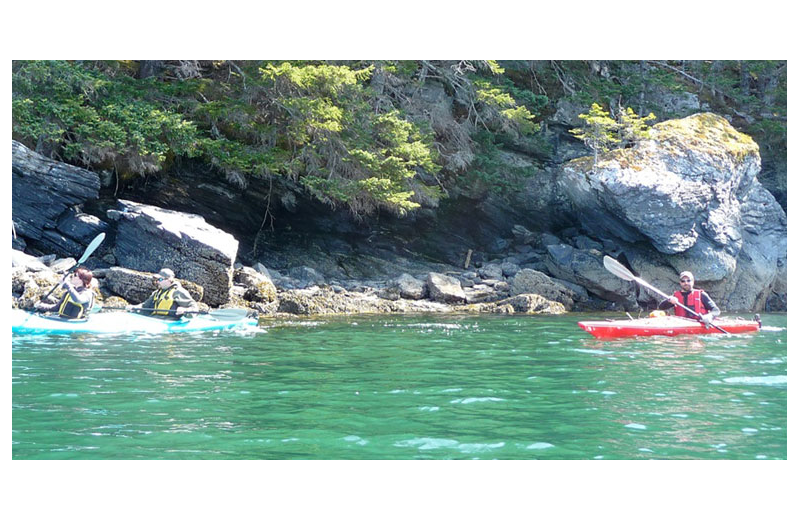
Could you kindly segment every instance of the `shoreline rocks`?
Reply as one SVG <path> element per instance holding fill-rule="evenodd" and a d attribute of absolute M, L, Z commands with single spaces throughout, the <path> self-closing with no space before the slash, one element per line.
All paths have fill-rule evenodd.
<path fill-rule="evenodd" d="M 479 283 L 465 291 L 457 277 L 438 273 L 428 273 L 425 282 L 407 273 L 387 282 L 352 282 L 350 289 L 324 283 L 300 289 L 294 288 L 292 279 L 281 277 L 292 288 L 276 286 L 271 277 L 254 268 L 239 265 L 234 271 L 232 288 L 223 307 L 237 307 L 255 310 L 263 317 L 314 316 L 328 315 L 434 313 L 562 314 L 568 311 L 562 303 L 549 300 L 540 294 L 508 294 L 508 283 L 489 279 L 490 284 Z M 145 300 L 154 289 L 155 272 L 146 272 L 116 266 L 94 270 L 97 301 L 105 306 L 122 307 L 129 303 L 135 304 Z M 17 266 L 12 268 L 12 306 L 30 310 L 36 302 L 60 280 L 61 273 L 52 269 L 54 265 L 75 265 L 62 259 L 49 258 L 51 267 L 35 257 L 17 255 Z M 203 300 L 204 288 L 188 280 L 179 280 L 197 301 Z M 499 286 L 506 286 L 505 290 L 495 290 Z"/>
<path fill-rule="evenodd" d="M 442 272 L 406 273 L 388 280 L 341 280 L 329 279 L 305 265 L 277 272 L 258 263 L 252 267 L 236 264 L 231 267 L 231 285 L 220 307 L 249 308 L 264 317 L 415 313 L 558 314 L 576 311 L 641 311 L 640 302 L 651 302 L 643 306 L 655 305 L 657 299 L 631 282 L 626 282 L 607 272 L 602 265 L 603 254 L 614 254 L 598 242 L 572 232 L 566 243 L 550 235 L 541 235 L 535 251 L 504 255 L 475 267 Z M 12 255 L 12 306 L 29 308 L 59 280 L 59 274 L 75 264 L 75 260 L 48 255 L 38 258 L 15 250 Z M 116 306 L 142 302 L 154 288 L 153 278 L 157 269 L 145 271 L 116 266 L 94 269 L 100 303 L 114 301 Z M 652 267 L 656 256 L 637 255 L 629 265 L 633 270 L 660 287 L 671 290 L 675 275 L 671 266 Z M 204 308 L 210 308 L 205 299 L 205 284 L 179 277 L 182 284 Z M 785 310 L 785 288 L 782 293 L 774 291 L 766 295 L 772 306 L 765 310 Z M 531 235 L 523 233 L 526 241 Z"/>

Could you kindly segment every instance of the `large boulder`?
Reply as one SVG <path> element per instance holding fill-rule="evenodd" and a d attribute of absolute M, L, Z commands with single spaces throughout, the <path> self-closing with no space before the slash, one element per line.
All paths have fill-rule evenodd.
<path fill-rule="evenodd" d="M 772 196 L 761 186 L 756 177 L 761 164 L 758 146 L 750 137 L 737 131 L 722 117 L 707 112 L 678 120 L 662 122 L 651 128 L 651 137 L 632 148 L 617 150 L 601 155 L 596 166 L 591 158 L 578 159 L 566 164 L 558 178 L 559 186 L 569 199 L 574 213 L 591 236 L 621 244 L 623 249 L 647 247 L 661 254 L 674 273 L 673 285 L 679 271 L 692 270 L 699 286 L 715 289 L 719 303 L 728 310 L 761 310 L 777 288 L 784 287 L 780 266 L 786 262 L 786 214 Z"/>
<path fill-rule="evenodd" d="M 510 305 L 514 310 L 515 313 L 532 314 L 562 314 L 566 312 L 566 308 L 562 303 L 551 301 L 539 294 L 520 294 L 494 303 L 498 307 L 506 305 Z"/>
<path fill-rule="evenodd" d="M 103 280 L 103 288 L 121 297 L 127 301 L 137 304 L 142 302 L 148 298 L 152 292 L 158 288 L 156 282 L 156 273 L 150 273 L 116 267 L 96 271 L 97 276 Z M 190 281 L 178 279 L 181 284 L 196 301 L 202 301 L 204 292 L 203 287 Z"/>
<path fill-rule="evenodd" d="M 638 309 L 635 284 L 623 280 L 606 270 L 603 264 L 603 255 L 595 250 L 585 251 L 576 249 L 566 244 L 548 245 L 548 255 L 544 261 L 552 275 L 583 287 L 589 292 L 603 299 L 621 304 L 627 310 L 634 310 Z"/>
<path fill-rule="evenodd" d="M 250 267 L 242 267 L 235 270 L 234 275 L 234 281 L 243 286 L 245 290 L 242 296 L 246 301 L 261 303 L 271 303 L 277 299 L 277 290 L 270 276 L 263 274 L 255 269 Z"/>
<path fill-rule="evenodd" d="M 158 272 L 163 266 L 172 269 L 178 278 L 194 282 L 204 287 L 203 302 L 211 306 L 218 306 L 227 302 L 232 284 L 233 266 L 238 248 L 238 241 L 231 235 L 208 224 L 202 217 L 119 199 L 116 209 L 107 211 L 109 218 L 117 221 L 115 242 L 113 252 L 119 266 L 146 272 Z"/>
<path fill-rule="evenodd" d="M 431 300 L 442 303 L 466 303 L 466 295 L 459 280 L 453 277 L 437 273 L 429 273 L 427 277 L 427 285 L 429 294 Z"/>
<path fill-rule="evenodd" d="M 512 296 L 527 294 L 538 294 L 549 300 L 555 301 L 561 303 L 567 310 L 571 309 L 577 296 L 574 291 L 560 283 L 555 281 L 544 273 L 531 269 L 521 269 L 511 280 L 510 287 Z"/>
<path fill-rule="evenodd" d="M 424 282 L 406 273 L 404 273 L 390 282 L 390 287 L 397 289 L 399 296 L 406 299 L 417 300 L 423 299 L 427 294 L 427 286 Z"/>

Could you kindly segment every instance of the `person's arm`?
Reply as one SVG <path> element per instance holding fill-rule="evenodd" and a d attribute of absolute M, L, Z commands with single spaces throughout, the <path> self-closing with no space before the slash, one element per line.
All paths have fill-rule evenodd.
<path fill-rule="evenodd" d="M 51 311 L 55 310 L 56 308 L 59 304 L 59 302 L 53 303 L 51 304 L 40 301 L 34 304 L 34 308 L 40 311 L 48 312 Z"/>
<path fill-rule="evenodd" d="M 142 309 L 143 308 L 148 309 L 152 309 L 154 306 L 154 298 L 157 291 L 153 291 L 147 299 L 143 302 L 139 304 L 135 305 L 130 305 L 126 306 L 126 310 Z"/>
<path fill-rule="evenodd" d="M 667 310 L 672 308 L 675 307 L 675 302 L 677 302 L 677 298 L 673 297 L 675 296 L 670 296 L 668 299 L 664 300 L 659 303 L 658 308 L 660 310 Z"/>
<path fill-rule="evenodd" d="M 176 316 L 189 312 L 195 312 L 199 310 L 199 306 L 184 288 L 180 288 L 173 293 L 173 298 L 178 306 L 175 311 Z"/>
<path fill-rule="evenodd" d="M 710 298 L 706 292 L 702 292 L 701 295 L 702 302 L 705 308 L 709 310 L 709 314 L 714 317 L 718 317 L 721 313 L 721 311 L 714 301 Z"/>
<path fill-rule="evenodd" d="M 34 308 L 41 311 L 49 312 L 54 310 L 59 307 L 63 301 L 64 295 L 59 300 L 53 303 L 48 303 L 44 301 L 39 301 L 34 304 Z M 58 283 L 56 287 L 65 287 L 69 290 L 70 285 L 66 283 L 69 273 L 66 273 L 61 279 Z"/>

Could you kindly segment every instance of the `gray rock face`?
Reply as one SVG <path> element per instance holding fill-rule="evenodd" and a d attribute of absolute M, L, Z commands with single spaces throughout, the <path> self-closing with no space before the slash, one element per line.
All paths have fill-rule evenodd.
<path fill-rule="evenodd" d="M 201 284 L 204 288 L 203 302 L 211 306 L 217 306 L 227 303 L 232 282 L 233 266 L 238 248 L 238 241 L 231 235 L 210 225 L 201 217 L 186 213 L 172 211 L 120 199 L 116 210 L 109 210 L 109 218 L 118 220 L 114 254 L 120 266 L 141 271 L 156 272 L 163 267 L 171 268 L 178 278 Z"/>
<path fill-rule="evenodd" d="M 654 125 L 650 138 L 631 149 L 616 150 L 602 156 L 595 167 L 587 158 L 569 162 L 557 181 L 569 198 L 585 229 L 595 239 L 615 241 L 622 249 L 635 250 L 645 244 L 663 254 L 676 273 L 687 269 L 693 271 L 699 287 L 716 289 L 718 302 L 728 310 L 761 310 L 773 288 L 782 284 L 779 264 L 786 259 L 786 216 L 781 207 L 755 178 L 761 167 L 758 146 L 750 137 L 738 132 L 724 119 L 713 114 L 705 113 Z M 566 266 L 551 249 L 550 262 L 562 269 Z M 580 278 L 557 275 L 571 282 Z M 605 297 L 587 285 L 589 291 Z"/>
<path fill-rule="evenodd" d="M 100 226 L 96 225 L 88 232 L 84 226 L 77 229 L 69 223 L 70 217 L 68 209 L 99 197 L 100 181 L 98 174 L 84 169 L 48 159 L 12 139 L 12 219 L 17 233 L 21 238 L 42 241 L 59 253 L 65 255 L 78 255 L 97 233 Z"/>

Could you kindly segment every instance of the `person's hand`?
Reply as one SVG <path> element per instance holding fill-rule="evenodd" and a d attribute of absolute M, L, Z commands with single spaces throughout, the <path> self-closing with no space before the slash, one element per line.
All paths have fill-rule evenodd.
<path fill-rule="evenodd" d="M 713 319 L 713 315 L 709 313 L 708 314 L 704 314 L 700 316 L 702 321 L 706 326 L 710 325 Z"/>
<path fill-rule="evenodd" d="M 176 316 L 180 316 L 182 315 L 186 312 L 186 308 L 182 307 L 178 307 L 175 311 Z"/>
<path fill-rule="evenodd" d="M 678 305 L 679 303 L 678 298 L 674 296 L 671 296 L 668 301 L 674 305 Z"/>

